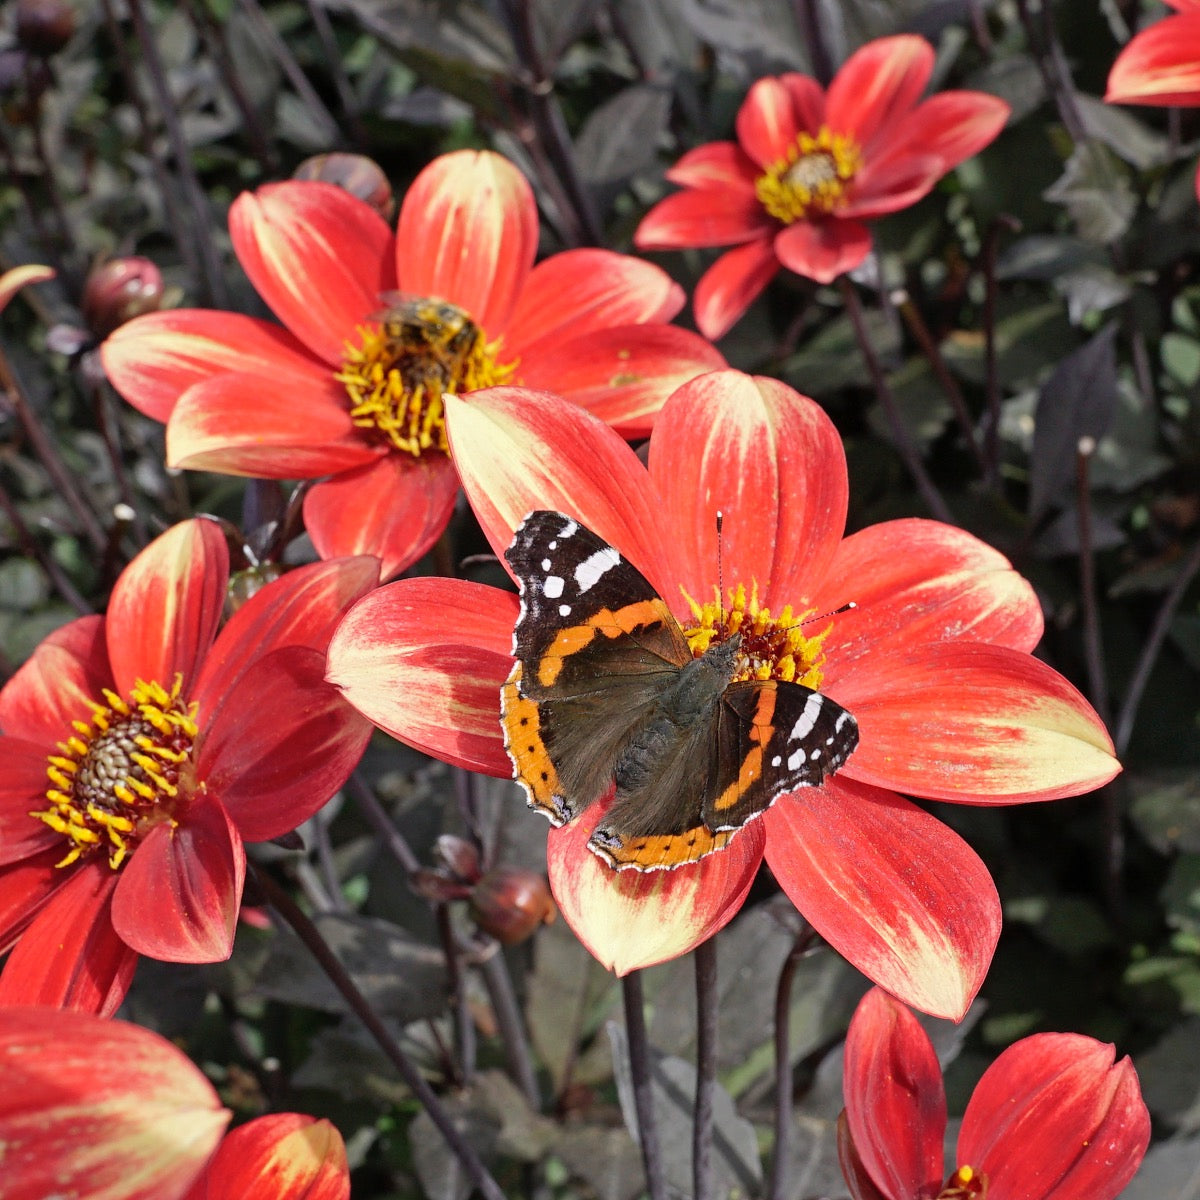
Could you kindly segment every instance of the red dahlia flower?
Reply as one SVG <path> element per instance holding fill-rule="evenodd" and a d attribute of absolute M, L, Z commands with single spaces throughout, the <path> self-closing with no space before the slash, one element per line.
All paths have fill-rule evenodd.
<path fill-rule="evenodd" d="M 600 802 L 549 836 L 549 873 L 557 904 L 581 939 L 601 961 L 622 973 L 682 954 L 726 924 L 737 911 L 763 858 L 798 908 L 830 944 L 873 980 L 927 1011 L 960 1018 L 983 978 L 1001 925 L 998 898 L 984 865 L 956 834 L 897 792 L 967 804 L 1010 804 L 1077 794 L 1099 786 L 1120 770 L 1102 723 L 1078 691 L 1029 652 L 1042 634 L 1041 612 L 1033 591 L 999 553 L 960 529 L 919 518 L 887 522 L 843 538 L 849 492 L 844 451 L 832 423 L 816 404 L 777 381 L 721 370 L 686 383 L 665 404 L 650 440 L 648 467 L 601 421 L 554 396 L 505 387 L 447 403 L 447 430 L 468 498 L 498 555 L 530 508 L 556 508 L 590 528 L 640 569 L 699 643 L 712 639 L 718 611 L 716 511 L 722 510 L 723 617 L 758 623 L 765 677 L 801 679 L 848 710 L 857 721 L 860 744 L 825 784 L 785 795 L 719 852 L 671 871 L 613 871 L 584 846 L 608 806 Z M 397 582 L 364 598 L 348 614 L 329 645 L 329 677 L 355 706 L 394 736 L 445 760 L 496 775 L 511 775 L 498 724 L 500 688 L 510 673 L 516 596 L 462 581 L 419 579 Z M 826 614 L 853 599 L 859 607 L 798 630 L 803 614 Z"/>
<path fill-rule="evenodd" d="M 946 1179 L 943 1163 L 947 1110 L 939 1063 L 928 1036 L 908 1009 L 875 988 L 860 1003 L 846 1037 L 844 1079 L 845 1109 L 839 1122 L 839 1157 L 853 1200 L 1113 1200 L 1134 1176 L 1150 1139 L 1150 1121 L 1130 1059 L 1114 1062 L 1114 1048 L 1078 1034 L 1040 1034 L 1022 1039 L 1003 1052 L 981 1078 L 969 1102 L 958 1137 L 956 1169 Z"/>
<path fill-rule="evenodd" d="M 539 222 L 531 189 L 516 167 L 495 153 L 463 151 L 441 156 L 420 173 L 405 197 L 395 235 L 369 204 L 328 183 L 288 181 L 239 196 L 230 210 L 230 232 L 238 258 L 260 294 L 286 327 L 224 311 L 180 310 L 149 314 L 118 329 L 101 348 L 104 367 L 117 390 L 140 411 L 165 423 L 169 465 L 280 479 L 332 477 L 310 489 L 304 503 L 305 524 L 322 558 L 373 553 L 389 577 L 423 555 L 446 527 L 458 489 L 444 433 L 441 396 L 512 381 L 552 389 L 590 409 L 627 436 L 646 436 L 664 399 L 679 382 L 724 363 L 718 352 L 693 333 L 664 324 L 684 305 L 683 292 L 657 266 L 602 249 L 560 252 L 534 267 Z"/>
<path fill-rule="evenodd" d="M 752 86 L 736 117 L 737 142 L 707 143 L 686 153 L 665 175 L 686 189 L 661 201 L 641 220 L 634 241 L 642 250 L 735 245 L 706 272 L 697 285 L 694 301 L 696 322 L 706 337 L 719 338 L 736 322 L 781 266 L 825 284 L 860 264 L 872 249 L 867 221 L 908 207 L 924 197 L 946 173 L 993 141 L 1007 118 L 1010 106 L 991 94 L 954 90 L 920 101 L 934 65 L 934 51 L 923 38 L 903 34 L 870 42 L 848 58 L 826 91 L 812 78 L 796 73 L 760 79 Z"/>
<path fill-rule="evenodd" d="M 252 1196 L 257 1200 L 348 1200 L 351 1189 L 342 1135 L 328 1121 L 293 1113 L 274 1114 L 253 1120 L 221 1138 L 230 1116 L 202 1071 L 174 1045 L 147 1029 L 82 1013 L 30 1008 L 0 1009 L 0 1074 L 6 1085 L 0 1097 L 0 1144 L 4 1149 L 4 1196 L 9 1200 L 45 1200 L 47 1196 L 110 1197 L 125 1200 L 222 1200 Z"/>
<path fill-rule="evenodd" d="M 1105 97 L 1105 102 L 1189 107 L 1200 105 L 1200 0 L 1163 0 L 1176 12 L 1135 35 L 1121 51 L 1110 70 Z M 1200 198 L 1200 169 L 1196 177 L 1196 193 Z"/>
<path fill-rule="evenodd" d="M 106 1014 L 116 1010 L 129 986 L 139 954 L 175 962 L 218 962 L 230 954 L 245 875 L 244 841 L 266 841 L 296 829 L 341 786 L 361 756 L 371 728 L 323 679 L 325 649 L 335 622 L 377 579 L 378 563 L 367 557 L 305 566 L 262 588 L 218 631 L 228 578 L 228 550 L 217 523 L 198 518 L 176 526 L 155 540 L 123 571 L 113 590 L 107 615 L 78 618 L 49 636 L 0 691 L 0 950 L 15 946 L 0 976 L 0 1003 L 62 1005 Z"/>

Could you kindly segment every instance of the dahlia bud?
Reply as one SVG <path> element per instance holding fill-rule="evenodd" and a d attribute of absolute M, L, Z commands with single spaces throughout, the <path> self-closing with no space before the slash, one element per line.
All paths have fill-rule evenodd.
<path fill-rule="evenodd" d="M 479 880 L 481 873 L 478 851 L 471 843 L 457 836 L 446 834 L 438 837 L 434 849 L 434 854 L 441 866 L 458 879 L 472 884 Z"/>
<path fill-rule="evenodd" d="M 390 183 L 380 167 L 370 158 L 356 154 L 333 152 L 310 157 L 301 163 L 293 173 L 293 179 L 323 181 L 335 185 L 364 201 L 390 223 L 395 210 L 395 201 Z"/>
<path fill-rule="evenodd" d="M 229 613 L 235 612 L 265 586 L 282 577 L 285 572 L 283 567 L 276 563 L 268 562 L 251 566 L 233 573 L 229 581 L 227 595 L 227 609 Z"/>
<path fill-rule="evenodd" d="M 498 867 L 486 873 L 472 891 L 469 904 L 472 914 L 479 927 L 505 945 L 514 944 L 530 936 L 539 925 L 551 923 L 555 918 L 556 910 L 546 879 L 540 874 L 518 867 Z"/>
<path fill-rule="evenodd" d="M 66 0 L 18 0 L 16 7 L 16 36 L 21 47 L 31 54 L 41 57 L 47 57 L 61 50 L 74 34 L 76 27 L 76 18 L 71 4 Z"/>
<path fill-rule="evenodd" d="M 108 260 L 93 268 L 86 281 L 82 306 L 85 320 L 95 336 L 104 337 L 133 317 L 158 310 L 162 305 L 164 285 L 160 271 L 154 263 L 144 257 L 134 256 Z"/>

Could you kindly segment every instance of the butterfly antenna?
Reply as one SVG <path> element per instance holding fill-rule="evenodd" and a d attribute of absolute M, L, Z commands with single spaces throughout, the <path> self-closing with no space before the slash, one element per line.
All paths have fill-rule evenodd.
<path fill-rule="evenodd" d="M 717 540 L 718 592 L 719 620 L 718 627 L 722 636 L 726 633 L 723 609 L 724 590 L 723 581 L 722 542 L 723 510 L 717 510 L 715 515 Z"/>
<path fill-rule="evenodd" d="M 855 601 L 850 601 L 835 609 L 824 613 L 806 617 L 798 623 L 801 625 L 818 621 L 829 617 L 857 609 L 858 605 Z"/>

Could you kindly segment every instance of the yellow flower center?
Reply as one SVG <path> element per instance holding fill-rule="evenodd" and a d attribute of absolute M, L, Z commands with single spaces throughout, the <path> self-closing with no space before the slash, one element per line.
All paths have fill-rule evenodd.
<path fill-rule="evenodd" d="M 72 721 L 74 734 L 58 744 L 59 753 L 48 757 L 48 809 L 29 814 L 65 837 L 69 851 L 56 866 L 62 867 L 104 849 L 111 869 L 118 869 L 142 837 L 162 821 L 174 821 L 184 771 L 189 768 L 197 731 L 195 705 L 180 700 L 181 676 L 169 692 L 156 682 L 137 681 L 128 700 L 104 688 L 105 703 L 90 702 L 92 719 Z"/>
<path fill-rule="evenodd" d="M 683 630 L 694 655 L 699 657 L 715 642 L 724 641 L 736 634 L 742 635 L 735 680 L 780 680 L 799 684 L 814 690 L 820 689 L 824 659 L 822 644 L 833 627 L 832 621 L 816 634 L 806 635 L 801 627 L 811 611 L 796 615 L 789 604 L 776 617 L 759 604 L 755 584 L 748 595 L 743 584 L 730 592 L 728 603 L 722 605 L 718 599 L 701 604 L 684 592 L 696 622 Z"/>
<path fill-rule="evenodd" d="M 976 1171 L 969 1165 L 959 1166 L 949 1179 L 936 1200 L 986 1200 L 988 1189 L 988 1179 L 986 1175 Z"/>
<path fill-rule="evenodd" d="M 497 362 L 500 340 L 488 343 L 484 333 L 461 308 L 441 300 L 418 297 L 398 297 L 373 323 L 359 327 L 359 345 L 348 342 L 342 367 L 335 378 L 345 386 L 350 401 L 352 422 L 399 451 L 418 456 L 427 451 L 447 452 L 442 394 L 457 394 L 510 382 L 518 364 Z"/>
<path fill-rule="evenodd" d="M 845 135 L 833 133 L 823 125 L 816 135 L 801 132 L 785 157 L 770 166 L 756 181 L 756 194 L 768 213 L 786 224 L 831 213 L 844 202 L 848 185 L 860 167 L 861 153 L 856 143 Z"/>

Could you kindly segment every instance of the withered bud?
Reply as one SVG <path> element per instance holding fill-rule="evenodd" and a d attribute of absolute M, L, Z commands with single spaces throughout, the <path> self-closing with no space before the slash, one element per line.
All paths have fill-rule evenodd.
<path fill-rule="evenodd" d="M 557 911 L 546 880 L 542 875 L 523 868 L 502 866 L 487 872 L 473 889 L 470 899 L 470 910 L 479 927 L 505 945 L 512 945 L 530 936 L 539 925 L 552 923 Z"/>
<path fill-rule="evenodd" d="M 395 199 L 390 183 L 381 168 L 371 159 L 362 155 L 338 152 L 313 156 L 303 161 L 293 173 L 293 179 L 322 181 L 336 185 L 365 202 L 390 223 L 395 211 Z"/>
<path fill-rule="evenodd" d="M 76 15 L 69 0 L 18 0 L 16 7 L 16 37 L 21 47 L 31 54 L 42 57 L 53 55 L 65 46 L 76 30 Z"/>
<path fill-rule="evenodd" d="M 263 587 L 281 577 L 285 573 L 283 567 L 276 563 L 263 563 L 234 572 L 229 581 L 226 604 L 229 613 L 235 612 Z"/>
<path fill-rule="evenodd" d="M 99 337 L 104 337 L 133 317 L 158 310 L 162 305 L 164 284 L 160 271 L 152 261 L 139 255 L 107 260 L 92 269 L 85 284 L 83 303 L 84 318 L 92 332 Z"/>
<path fill-rule="evenodd" d="M 438 837 L 434 849 L 434 856 L 442 866 L 458 879 L 474 884 L 480 877 L 481 873 L 478 851 L 470 842 L 453 835 L 446 834 Z"/>

